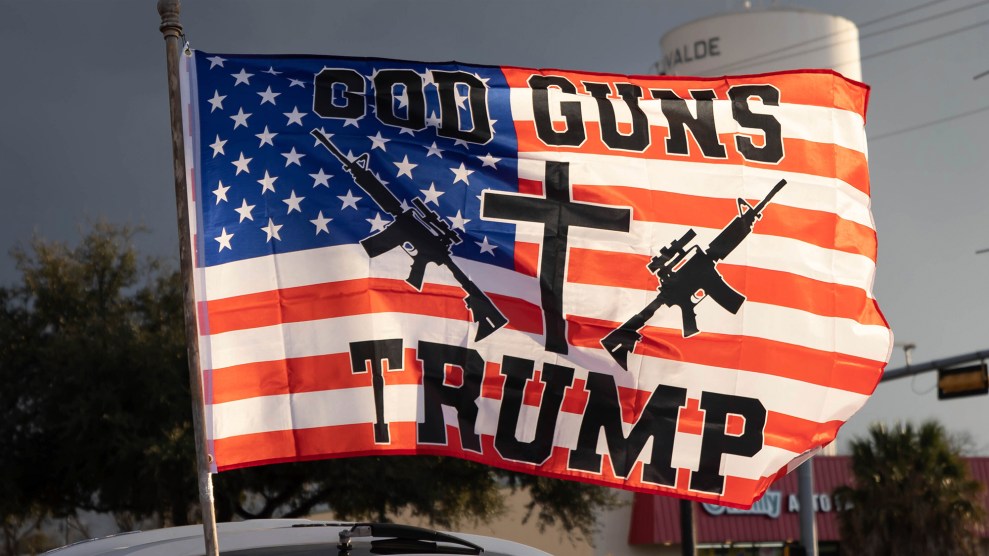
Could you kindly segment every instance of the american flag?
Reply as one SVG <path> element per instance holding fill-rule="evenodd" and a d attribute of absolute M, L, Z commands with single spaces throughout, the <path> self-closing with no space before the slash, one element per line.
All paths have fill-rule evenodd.
<path fill-rule="evenodd" d="M 195 51 L 184 62 L 186 147 L 208 440 L 216 470 L 290 461 L 375 454 L 441 454 L 539 474 L 747 507 L 779 476 L 828 441 L 874 390 L 890 352 L 893 337 L 870 291 L 876 267 L 876 239 L 870 206 L 864 122 L 868 88 L 831 72 L 815 71 L 714 79 L 632 76 L 339 57 L 219 55 Z M 656 298 L 658 279 L 647 266 L 663 247 L 692 228 L 696 245 L 707 246 L 739 212 L 739 198 L 754 206 L 783 178 L 787 185 L 766 207 L 751 234 L 716 267 L 720 277 L 745 298 L 736 314 L 711 301 L 695 304 L 699 333 L 687 338 L 678 308 L 662 306 L 647 322 L 624 370 L 601 345 L 601 339 Z M 451 259 L 509 322 L 483 339 L 464 302 L 465 290 L 447 266 L 428 264 L 421 291 L 406 282 L 416 250 L 399 247 L 372 258 L 359 242 L 386 230 L 395 220 L 318 139 L 323 136 L 350 161 L 360 161 L 407 211 L 420 199 L 460 240 L 449 247 Z M 652 395 L 664 386 L 685 391 L 670 437 L 672 483 L 656 484 L 641 475 L 656 450 L 642 449 L 617 464 L 612 436 L 594 433 L 595 450 L 607 463 L 593 471 L 572 465 L 571 456 L 596 399 L 588 383 L 596 376 L 615 383 L 622 440 L 632 438 Z M 766 409 L 759 450 L 752 454 L 729 453 L 713 464 L 725 481 L 718 493 L 690 487 L 690 475 L 702 467 L 706 392 L 755 399 Z M 476 378 L 477 399 L 443 404 L 443 441 L 423 438 L 426 345 L 458 347 L 478 356 L 480 364 L 440 365 L 440 389 L 467 392 Z M 557 406 L 550 456 L 536 464 L 503 455 L 495 436 L 514 433 L 514 442 L 533 442 L 548 395 L 550 369 L 572 370 Z M 782 160 L 754 161 L 742 151 L 765 148 L 770 135 L 739 115 L 730 88 L 768 84 L 780 93 L 779 102 L 749 97 L 751 112 L 779 122 Z M 678 153 L 661 92 L 670 90 L 696 120 L 710 107 L 723 157 L 701 149 L 695 128 L 686 131 L 687 153 Z M 562 196 L 553 210 L 612 216 L 614 223 L 558 226 L 564 216 L 534 221 L 490 208 L 498 194 L 528 200 Z M 399 339 L 400 356 L 379 368 L 354 356 L 356 343 Z M 614 119 L 613 139 L 634 136 L 639 114 L 649 120 L 643 149 L 616 149 L 605 128 Z M 549 108 L 550 128 L 540 131 L 532 76 L 552 76 L 541 97 Z M 499 432 L 503 404 L 521 395 L 513 431 Z M 510 358 L 533 362 L 527 379 L 513 383 L 505 369 Z M 579 125 L 585 137 L 577 144 L 547 144 L 546 137 L 575 133 Z M 379 90 L 376 78 L 397 71 L 414 78 Z M 328 70 L 347 77 L 318 93 L 318 75 Z M 721 437 L 741 435 L 746 423 L 728 416 Z M 469 137 L 483 125 L 491 131 L 488 137 Z M 385 442 L 374 429 L 384 423 L 389 431 Z M 624 95 L 634 85 L 641 99 Z"/>

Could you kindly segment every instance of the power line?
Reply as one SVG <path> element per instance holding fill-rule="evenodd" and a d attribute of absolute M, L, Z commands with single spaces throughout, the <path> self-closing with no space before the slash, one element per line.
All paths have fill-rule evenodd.
<path fill-rule="evenodd" d="M 742 59 L 727 65 L 718 66 L 708 71 L 718 71 L 722 69 L 731 67 L 740 62 L 749 62 L 787 50 L 807 45 L 845 33 L 848 30 L 842 30 L 802 41 L 777 49 L 770 50 L 747 58 Z M 859 29 L 865 27 L 937 4 L 941 3 L 948 0 L 934 0 L 871 20 L 858 25 Z"/>
<path fill-rule="evenodd" d="M 739 65 L 738 62 L 714 68 L 707 71 L 716 71 L 728 68 L 738 69 L 760 64 L 770 63 L 811 53 L 854 41 L 873 37 L 910 27 L 952 15 L 987 4 L 989 4 L 989 0 L 982 0 L 978 2 L 929 16 L 916 20 L 903 23 L 895 26 L 854 37 L 828 43 L 824 45 L 794 52 L 789 52 L 773 58 L 765 59 Z M 873 55 L 860 57 L 864 59 Z M 845 62 L 841 65 L 849 63 Z"/>
<path fill-rule="evenodd" d="M 860 60 L 869 59 L 891 53 L 908 48 L 967 31 L 989 24 L 989 20 L 984 20 L 973 24 L 916 41 L 904 44 L 894 48 L 869 54 L 860 57 Z"/>
<path fill-rule="evenodd" d="M 989 106 L 975 109 L 951 116 L 946 117 L 906 128 L 885 133 L 869 137 L 869 142 L 873 143 L 879 140 L 937 125 L 979 113 L 989 111 Z"/>

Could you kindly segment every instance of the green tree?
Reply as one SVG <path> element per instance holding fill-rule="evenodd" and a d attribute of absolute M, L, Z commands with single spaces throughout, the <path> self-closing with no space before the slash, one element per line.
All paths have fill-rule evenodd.
<path fill-rule="evenodd" d="M 154 518 L 162 525 L 183 524 L 195 519 L 198 501 L 182 312 L 182 289 L 179 274 L 156 261 L 141 259 L 132 244 L 135 229 L 98 223 L 75 247 L 39 239 L 12 253 L 23 280 L 11 287 L 0 287 L 0 470 L 0 509 L 8 542 L 18 527 L 44 516 L 69 516 L 79 509 L 113 513 L 122 520 Z M 534 501 L 528 512 L 542 526 L 558 523 L 575 534 L 590 537 L 598 508 L 612 504 L 612 495 L 603 488 L 511 473 L 461 460 L 433 457 L 373 457 L 275 465 L 224 472 L 216 476 L 216 514 L 222 519 L 297 516 L 328 509 L 345 519 L 387 519 L 387 515 L 404 510 L 439 526 L 454 527 L 463 519 L 485 519 L 502 509 L 502 487 L 528 490 Z"/>
<path fill-rule="evenodd" d="M 925 422 L 918 429 L 910 424 L 899 425 L 891 430 L 880 424 L 871 427 L 867 438 L 856 439 L 851 443 L 853 485 L 836 489 L 835 496 L 839 503 L 839 520 L 843 545 L 851 554 L 940 556 L 975 555 L 978 549 L 977 529 L 986 512 L 981 505 L 982 485 L 971 477 L 957 444 L 939 423 Z"/>

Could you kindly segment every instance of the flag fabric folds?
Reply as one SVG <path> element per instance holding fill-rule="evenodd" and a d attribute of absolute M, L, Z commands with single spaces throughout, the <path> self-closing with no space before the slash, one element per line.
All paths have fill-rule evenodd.
<path fill-rule="evenodd" d="M 874 390 L 892 347 L 892 335 L 871 292 L 876 266 L 876 235 L 870 209 L 865 122 L 868 87 L 824 70 L 719 78 L 678 78 L 337 57 L 217 55 L 196 51 L 185 57 L 182 78 L 189 191 L 208 441 L 216 470 L 309 459 L 397 454 L 441 454 L 531 473 L 744 507 L 757 500 L 775 478 L 828 442 Z"/>

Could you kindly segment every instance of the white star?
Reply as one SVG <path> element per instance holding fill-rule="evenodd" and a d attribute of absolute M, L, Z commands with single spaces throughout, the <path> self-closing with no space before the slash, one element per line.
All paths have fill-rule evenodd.
<path fill-rule="evenodd" d="M 242 83 L 249 85 L 249 79 L 254 75 L 247 73 L 243 67 L 238 74 L 232 74 L 230 75 L 236 79 L 234 86 L 236 86 Z"/>
<path fill-rule="evenodd" d="M 480 253 L 487 253 L 494 256 L 494 250 L 497 246 L 488 242 L 487 236 L 483 236 L 483 242 L 475 242 L 480 248 Z"/>
<path fill-rule="evenodd" d="M 319 185 L 326 186 L 328 189 L 329 185 L 328 180 L 333 176 L 325 173 L 321 167 L 318 173 L 314 174 L 309 174 L 314 180 L 313 188 Z"/>
<path fill-rule="evenodd" d="M 398 102 L 398 108 L 404 108 L 408 106 L 408 97 L 407 90 L 403 88 L 402 92 L 396 97 L 395 97 Z"/>
<path fill-rule="evenodd" d="M 332 138 L 333 134 L 327 133 L 322 127 L 317 131 L 327 139 L 328 139 Z M 317 139 L 316 138 L 314 145 L 315 146 L 320 146 L 321 142 Z"/>
<path fill-rule="evenodd" d="M 225 140 L 221 140 L 217 134 L 216 139 L 214 143 L 209 146 L 213 149 L 213 159 L 219 154 L 225 154 L 224 150 L 224 146 L 227 141 Z"/>
<path fill-rule="evenodd" d="M 300 161 L 302 157 L 307 156 L 305 154 L 297 153 L 293 145 L 290 151 L 286 153 L 282 153 L 282 156 L 286 158 L 286 162 L 285 166 L 287 167 L 292 164 L 297 165 L 301 167 Z"/>
<path fill-rule="evenodd" d="M 372 143 L 371 150 L 374 150 L 376 148 L 380 148 L 381 150 L 386 152 L 385 144 L 391 140 L 382 137 L 379 130 L 375 136 L 369 138 Z"/>
<path fill-rule="evenodd" d="M 462 146 L 466 149 L 470 147 L 468 144 L 465 140 L 461 139 L 457 139 L 456 141 L 455 139 L 455 146 L 460 145 L 458 146 Z"/>
<path fill-rule="evenodd" d="M 424 194 L 425 203 L 427 204 L 431 202 L 438 206 L 438 198 L 445 193 L 444 192 L 435 190 L 435 184 L 431 182 L 429 190 L 419 190 Z"/>
<path fill-rule="evenodd" d="M 470 185 L 469 184 L 468 176 L 474 172 L 473 170 L 468 170 L 462 162 L 459 168 L 453 168 L 449 169 L 455 174 L 454 184 L 462 180 L 466 185 Z"/>
<path fill-rule="evenodd" d="M 266 125 L 262 133 L 254 135 L 260 139 L 259 148 L 267 144 L 273 146 L 273 138 L 279 134 L 269 132 L 268 128 Z"/>
<path fill-rule="evenodd" d="M 455 86 L 454 89 L 455 96 L 455 100 L 459 108 L 466 111 L 466 101 L 469 96 L 462 94 L 459 87 Z"/>
<path fill-rule="evenodd" d="M 269 102 L 273 105 L 276 105 L 275 98 L 282 93 L 276 93 L 272 91 L 270 86 L 268 86 L 266 91 L 256 93 L 262 97 L 261 103 L 262 105 Z"/>
<path fill-rule="evenodd" d="M 282 225 L 275 225 L 270 217 L 267 227 L 261 227 L 262 230 L 266 232 L 267 236 L 268 236 L 266 241 L 270 242 L 272 238 L 280 241 L 279 231 Z"/>
<path fill-rule="evenodd" d="M 281 72 L 274 70 L 273 66 L 270 66 L 268 70 L 264 70 L 263 73 L 267 73 L 276 76 L 281 74 L 283 72 Z"/>
<path fill-rule="evenodd" d="M 247 119 L 253 114 L 249 113 L 244 113 L 242 107 L 238 109 L 238 114 L 229 117 L 235 121 L 234 130 L 241 126 L 247 127 Z"/>
<path fill-rule="evenodd" d="M 411 209 L 411 207 L 408 202 L 404 199 L 402 199 L 400 203 L 400 205 L 402 212 L 405 212 Z"/>
<path fill-rule="evenodd" d="M 429 117 L 426 118 L 426 125 L 433 127 L 439 127 L 441 123 L 441 118 L 437 117 L 435 112 L 432 112 Z"/>
<path fill-rule="evenodd" d="M 375 217 L 372 219 L 366 219 L 371 225 L 371 233 L 384 230 L 387 226 L 388 222 L 382 219 L 380 213 L 375 213 Z"/>
<path fill-rule="evenodd" d="M 399 170 L 397 177 L 404 175 L 407 175 L 411 180 L 413 177 L 411 171 L 419 165 L 409 162 L 407 155 L 404 157 L 402 162 L 392 162 L 397 166 Z"/>
<path fill-rule="evenodd" d="M 298 86 L 304 88 L 305 88 L 305 83 L 302 81 L 295 79 L 291 79 L 290 77 L 290 87 L 293 86 Z"/>
<path fill-rule="evenodd" d="M 287 214 L 290 214 L 293 210 L 297 211 L 301 213 L 301 208 L 300 206 L 301 202 L 306 197 L 296 197 L 294 190 L 292 190 L 289 198 L 283 200 L 288 206 Z"/>
<path fill-rule="evenodd" d="M 501 161 L 501 158 L 496 158 L 489 153 L 484 156 L 477 156 L 482 162 L 482 167 L 487 166 L 497 169 L 496 163 Z"/>
<path fill-rule="evenodd" d="M 399 129 L 399 133 L 402 134 L 407 134 L 414 137 L 415 135 L 414 130 L 410 128 L 403 127 Z"/>
<path fill-rule="evenodd" d="M 448 218 L 454 228 L 464 231 L 464 226 L 472 220 L 466 219 L 461 216 L 461 211 L 458 210 L 455 217 Z"/>
<path fill-rule="evenodd" d="M 226 59 L 219 56 L 215 56 L 206 58 L 211 62 L 209 70 L 217 66 L 222 67 Z"/>
<path fill-rule="evenodd" d="M 231 188 L 228 186 L 224 186 L 221 181 L 218 180 L 218 184 L 217 189 L 213 190 L 213 194 L 216 195 L 216 204 L 218 205 L 221 200 L 228 201 L 226 195 L 227 191 Z"/>
<path fill-rule="evenodd" d="M 285 125 L 291 125 L 293 122 L 301 126 L 302 124 L 302 118 L 307 115 L 307 113 L 299 112 L 296 105 L 291 113 L 283 113 L 288 119 L 288 123 Z"/>
<path fill-rule="evenodd" d="M 343 203 L 341 211 L 349 206 L 357 210 L 356 202 L 363 198 L 361 197 L 357 197 L 353 195 L 349 188 L 346 196 L 337 196 Z"/>
<path fill-rule="evenodd" d="M 438 148 L 435 141 L 434 141 L 430 147 L 427 147 L 428 151 L 427 154 L 427 158 L 434 155 L 442 159 L 443 158 L 442 154 L 442 150 Z"/>
<path fill-rule="evenodd" d="M 240 216 L 239 222 L 243 222 L 244 219 L 253 220 L 252 211 L 255 207 L 255 205 L 248 205 L 245 198 L 242 202 L 241 207 L 234 209 Z"/>
<path fill-rule="evenodd" d="M 344 123 L 344 127 L 353 126 L 353 127 L 357 127 L 359 128 L 358 120 L 359 118 L 355 119 L 345 119 Z"/>
<path fill-rule="evenodd" d="M 277 176 L 270 176 L 267 170 L 265 170 L 264 178 L 256 181 L 263 186 L 261 194 L 263 194 L 267 191 L 275 192 L 274 183 L 278 178 Z"/>
<path fill-rule="evenodd" d="M 218 90 L 215 90 L 213 98 L 209 99 L 208 101 L 212 106 L 211 113 L 217 109 L 223 109 L 222 103 L 225 98 L 228 98 L 224 95 L 219 95 Z"/>
<path fill-rule="evenodd" d="M 235 175 L 239 175 L 241 172 L 250 173 L 249 167 L 249 163 L 254 159 L 250 158 L 245 158 L 242 151 L 240 154 L 239 160 L 230 162 L 238 168 Z"/>
<path fill-rule="evenodd" d="M 317 219 L 311 220 L 309 221 L 316 226 L 316 236 L 321 232 L 325 232 L 329 234 L 328 226 L 327 225 L 332 219 L 324 217 L 321 211 L 318 214 Z"/>
<path fill-rule="evenodd" d="M 220 236 L 213 239 L 220 244 L 219 249 L 220 253 L 225 248 L 232 250 L 231 246 L 230 241 L 234 234 L 230 233 L 230 234 L 227 233 L 224 227 Z"/>

